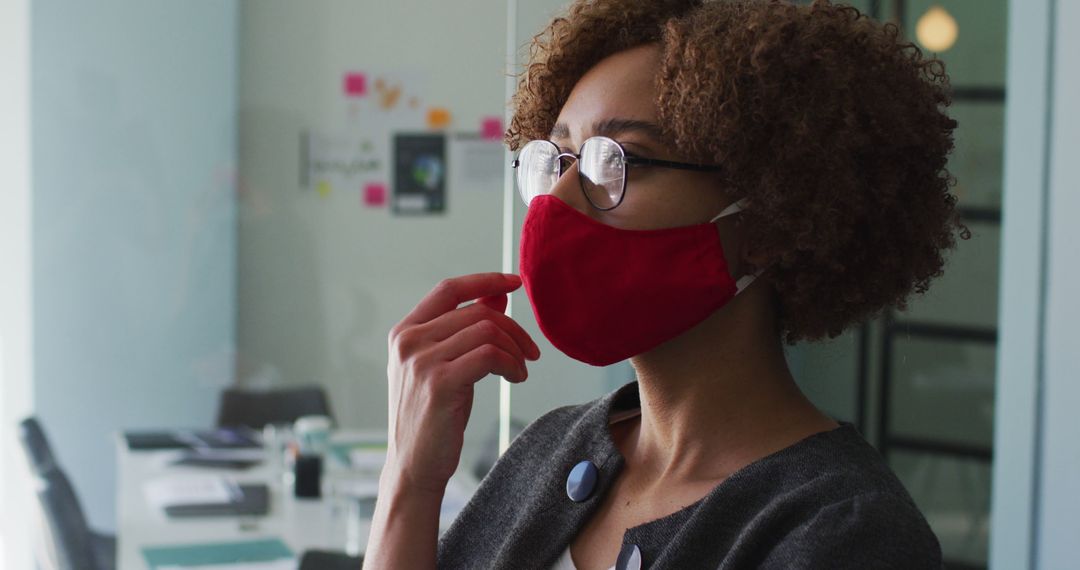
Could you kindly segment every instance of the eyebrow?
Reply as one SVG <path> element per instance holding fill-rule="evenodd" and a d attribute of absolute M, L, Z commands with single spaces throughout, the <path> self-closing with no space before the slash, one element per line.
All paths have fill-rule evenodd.
<path fill-rule="evenodd" d="M 609 118 L 594 123 L 592 127 L 592 135 L 606 136 L 612 138 L 631 132 L 642 134 L 656 142 L 663 142 L 667 138 L 658 124 L 640 120 L 616 118 Z M 569 130 L 567 125 L 563 123 L 556 123 L 552 129 L 549 136 L 553 139 L 569 139 Z"/>

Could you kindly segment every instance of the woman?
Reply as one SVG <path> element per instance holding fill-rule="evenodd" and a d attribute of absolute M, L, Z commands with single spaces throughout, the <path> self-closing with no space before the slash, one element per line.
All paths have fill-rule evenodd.
<path fill-rule="evenodd" d="M 534 40 L 531 61 L 521 81 L 507 141 L 517 151 L 517 186 L 529 207 L 522 235 L 520 275 L 484 274 L 445 280 L 390 332 L 390 447 L 368 551 L 368 568 L 940 568 L 940 545 L 902 485 L 850 423 L 838 423 L 815 408 L 798 389 L 784 359 L 783 344 L 830 337 L 925 289 L 943 268 L 943 254 L 968 232 L 957 219 L 946 164 L 956 123 L 941 110 L 950 103 L 943 65 L 900 40 L 895 26 L 876 24 L 849 8 L 816 1 L 811 7 L 760 1 L 579 1 Z M 629 357 L 639 380 L 591 403 L 554 410 L 530 425 L 512 444 L 439 544 L 436 540 L 440 499 L 459 458 L 475 382 L 492 373 L 520 383 L 540 351 L 525 331 L 503 314 L 507 295 L 523 283 L 542 331 L 558 349 L 588 364 L 604 365 Z"/>

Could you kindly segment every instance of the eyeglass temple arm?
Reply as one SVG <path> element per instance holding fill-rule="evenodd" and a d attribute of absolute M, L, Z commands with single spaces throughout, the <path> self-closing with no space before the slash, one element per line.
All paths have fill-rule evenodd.
<path fill-rule="evenodd" d="M 722 170 L 722 166 L 684 163 L 657 159 L 628 156 L 624 158 L 627 165 L 646 165 L 687 170 L 704 171 L 717 171 Z"/>
<path fill-rule="evenodd" d="M 624 159 L 626 164 L 631 165 L 646 165 L 687 170 L 704 171 L 717 171 L 722 170 L 722 167 L 717 165 L 706 165 L 676 162 L 659 159 L 654 159 L 628 156 Z M 522 164 L 520 160 L 516 158 L 511 161 L 511 168 L 518 168 Z M 562 153 L 556 158 L 569 157 L 577 159 L 579 157 L 571 153 Z"/>
<path fill-rule="evenodd" d="M 579 155 L 571 153 L 561 153 L 556 156 L 555 159 L 560 159 L 568 157 L 577 160 L 580 158 Z M 522 164 L 520 158 L 514 158 L 510 164 L 512 168 L 519 168 Z"/>

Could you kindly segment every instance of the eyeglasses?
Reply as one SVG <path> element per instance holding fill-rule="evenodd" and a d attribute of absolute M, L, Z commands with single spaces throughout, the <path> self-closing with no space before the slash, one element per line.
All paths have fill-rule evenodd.
<path fill-rule="evenodd" d="M 605 211 L 613 209 L 623 202 L 626 186 L 626 168 L 633 166 L 650 166 L 699 171 L 717 171 L 722 167 L 644 158 L 627 154 L 623 146 L 611 138 L 600 136 L 594 136 L 584 141 L 578 154 L 560 152 L 558 146 L 547 140 L 532 140 L 525 145 L 511 165 L 516 171 L 516 180 L 519 192 L 526 206 L 537 196 L 550 193 L 560 177 L 569 166 L 572 159 L 577 161 L 580 186 L 590 204 L 598 210 Z"/>

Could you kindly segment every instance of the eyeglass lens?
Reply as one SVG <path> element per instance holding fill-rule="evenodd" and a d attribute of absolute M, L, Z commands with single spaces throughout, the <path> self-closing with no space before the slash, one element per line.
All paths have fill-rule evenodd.
<path fill-rule="evenodd" d="M 549 141 L 541 140 L 535 140 L 529 142 L 523 147 L 518 159 L 520 164 L 517 170 L 517 180 L 519 193 L 526 206 L 538 195 L 550 193 L 560 175 L 558 147 Z"/>
<path fill-rule="evenodd" d="M 578 161 L 578 172 L 581 185 L 588 200 L 598 209 L 611 209 L 621 202 L 624 187 L 625 161 L 623 151 L 616 142 L 605 137 L 594 137 L 584 141 Z M 517 175 L 519 193 L 527 206 L 535 196 L 550 193 L 561 173 L 573 163 L 564 153 L 561 157 L 558 148 L 548 140 L 535 140 L 526 144 L 519 156 L 520 164 Z"/>
<path fill-rule="evenodd" d="M 578 166 L 580 171 L 582 186 L 589 201 L 598 209 L 609 209 L 615 207 L 621 201 L 624 178 L 624 157 L 621 149 L 613 140 L 602 137 L 594 137 L 584 141 Z"/>

